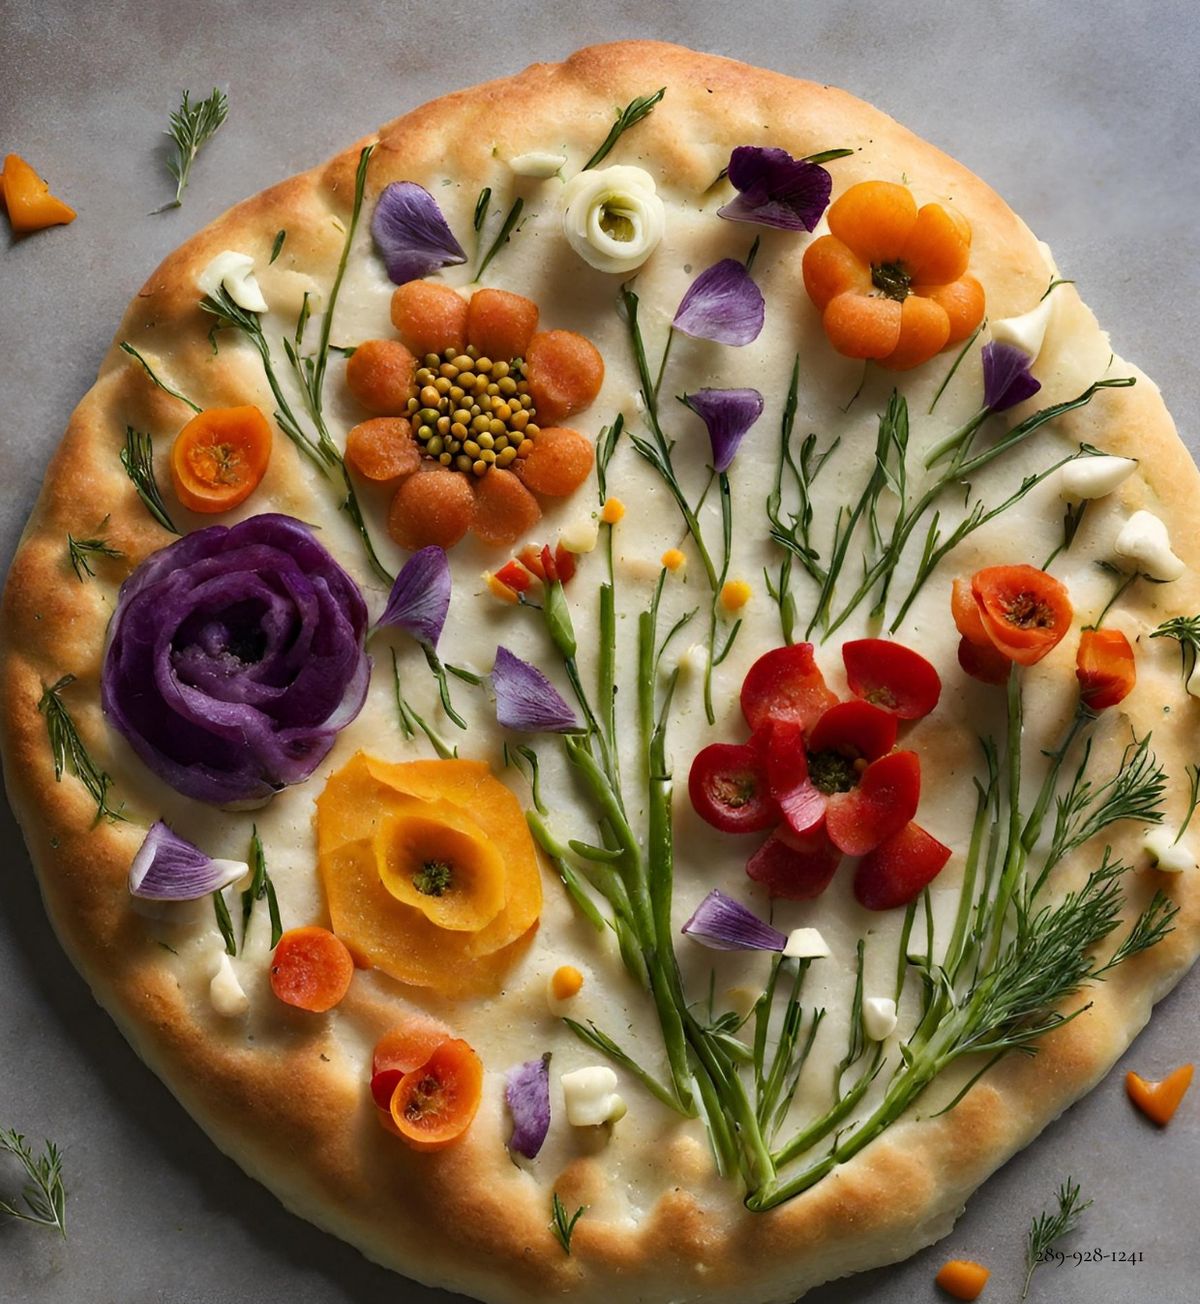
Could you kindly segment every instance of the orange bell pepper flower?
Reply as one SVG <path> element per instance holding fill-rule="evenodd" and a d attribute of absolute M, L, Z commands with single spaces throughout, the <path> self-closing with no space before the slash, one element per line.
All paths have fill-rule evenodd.
<path fill-rule="evenodd" d="M 1045 572 L 1029 565 L 1007 565 L 985 568 L 972 575 L 971 589 L 983 628 L 993 647 L 1007 659 L 1020 665 L 1031 665 L 1041 660 L 1061 641 L 1071 624 L 1073 609 L 1065 585 Z"/>
<path fill-rule="evenodd" d="M 807 248 L 802 264 L 806 291 L 823 316 L 823 326 L 834 349 L 846 356 L 876 360 L 889 369 L 906 370 L 923 364 L 947 346 L 964 340 L 983 319 L 985 299 L 981 283 L 967 273 L 971 239 L 970 227 L 964 217 L 936 202 L 918 208 L 907 186 L 871 180 L 851 186 L 827 211 L 831 235 L 820 237 Z"/>
<path fill-rule="evenodd" d="M 1099 711 L 1117 704 L 1127 696 L 1136 683 L 1136 672 L 1133 651 L 1126 636 L 1117 629 L 1092 629 L 1082 631 L 1077 656 L 1076 675 L 1080 684 L 1081 700 L 1090 710 Z"/>

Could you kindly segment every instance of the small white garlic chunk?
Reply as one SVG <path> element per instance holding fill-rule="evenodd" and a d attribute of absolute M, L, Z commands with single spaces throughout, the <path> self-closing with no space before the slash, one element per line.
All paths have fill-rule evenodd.
<path fill-rule="evenodd" d="M 599 522 L 596 516 L 588 514 L 570 523 L 561 531 L 559 541 L 565 550 L 574 554 L 586 554 L 594 550 L 597 544 Z"/>
<path fill-rule="evenodd" d="M 626 1104 L 616 1091 L 617 1077 L 614 1071 L 606 1066 L 593 1066 L 567 1072 L 561 1076 L 567 1120 L 573 1126 L 581 1127 L 596 1126 L 617 1121 L 626 1114 Z"/>
<path fill-rule="evenodd" d="M 1186 570 L 1184 563 L 1172 552 L 1169 534 L 1163 521 L 1148 510 L 1137 510 L 1123 525 L 1115 541 L 1114 550 L 1117 555 L 1134 563 L 1140 573 L 1153 580 L 1170 581 L 1178 579 Z"/>
<path fill-rule="evenodd" d="M 567 162 L 567 155 L 541 151 L 534 151 L 517 156 L 509 160 L 509 166 L 514 174 L 524 176 L 538 178 L 548 178 L 556 174 Z"/>
<path fill-rule="evenodd" d="M 897 1009 L 895 999 L 880 997 L 866 997 L 863 1002 L 862 1018 L 864 1030 L 868 1038 L 874 1041 L 883 1041 L 893 1032 L 897 1024 Z"/>
<path fill-rule="evenodd" d="M 254 262 L 252 257 L 243 253 L 227 250 L 216 255 L 201 272 L 197 284 L 205 295 L 213 295 L 222 285 L 235 303 L 247 311 L 266 313 L 268 306 L 253 272 Z"/>
<path fill-rule="evenodd" d="M 1052 291 L 1032 309 L 1022 315 L 991 321 L 990 328 L 993 342 L 1012 345 L 1020 349 L 1029 356 L 1031 363 L 1035 361 L 1040 353 L 1055 309 L 1055 296 Z"/>
<path fill-rule="evenodd" d="M 831 955 L 830 948 L 818 929 L 809 927 L 803 927 L 792 930 L 783 949 L 783 956 L 789 958 L 823 958 Z"/>
<path fill-rule="evenodd" d="M 681 675 L 685 677 L 702 678 L 707 667 L 708 659 L 708 649 L 702 644 L 691 644 L 679 658 L 679 668 Z"/>
<path fill-rule="evenodd" d="M 602 272 L 627 273 L 641 266 L 651 255 L 663 237 L 666 222 L 664 205 L 657 193 L 654 179 L 641 167 L 618 165 L 604 169 L 581 172 L 566 183 L 563 192 L 562 224 L 565 237 L 573 249 L 591 266 Z"/>
<path fill-rule="evenodd" d="M 1069 462 L 1062 468 L 1059 487 L 1060 496 L 1066 500 L 1091 500 L 1103 497 L 1115 491 L 1137 468 L 1137 460 L 1109 455 L 1097 456 L 1081 456 Z"/>
<path fill-rule="evenodd" d="M 1185 841 L 1175 842 L 1169 831 L 1160 827 L 1152 827 L 1143 835 L 1142 846 L 1154 866 L 1163 872 L 1176 873 L 1195 869 L 1197 865 L 1195 852 Z"/>
<path fill-rule="evenodd" d="M 248 1011 L 250 1002 L 237 977 L 228 954 L 222 953 L 217 970 L 211 981 L 209 990 L 211 1003 L 218 1014 L 226 1018 L 237 1018 L 242 1016 Z"/>

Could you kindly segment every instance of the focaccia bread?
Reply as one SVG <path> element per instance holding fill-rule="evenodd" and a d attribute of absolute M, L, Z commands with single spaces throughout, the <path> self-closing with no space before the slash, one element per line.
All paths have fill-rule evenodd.
<path fill-rule="evenodd" d="M 0 634 L 4 773 L 59 936 L 101 1003 L 215 1142 L 296 1211 L 406 1275 L 486 1300 L 784 1301 L 830 1278 L 902 1258 L 946 1233 L 974 1188 L 1108 1071 L 1200 947 L 1197 868 L 1184 836 L 1197 709 L 1183 677 L 1198 646 L 1199 478 L 1153 383 L 1120 358 L 1048 251 L 985 183 L 875 109 L 837 90 L 670 46 L 624 42 L 445 97 L 385 126 L 330 162 L 249 199 L 189 240 L 154 272 L 125 315 L 98 378 L 73 415 L 8 578 Z M 265 868 L 283 929 L 330 929 L 345 946 L 316 996 L 278 960 Z M 202 413 L 245 408 L 234 443 L 185 466 L 174 441 Z M 229 447 L 269 453 L 240 499 L 219 464 Z M 422 1114 L 452 1042 L 459 1100 Z M 372 1057 L 394 1030 L 425 1048 L 405 1064 Z M 610 153 L 592 161 L 626 104 Z M 226 941 L 208 888 L 231 914 Z"/>

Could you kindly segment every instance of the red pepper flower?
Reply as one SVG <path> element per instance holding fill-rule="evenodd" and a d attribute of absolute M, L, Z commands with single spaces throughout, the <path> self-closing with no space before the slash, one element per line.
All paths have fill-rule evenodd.
<path fill-rule="evenodd" d="M 866 894 L 891 904 L 894 896 L 908 901 L 941 869 L 951 852 L 912 822 L 920 796 L 920 764 L 915 752 L 895 749 L 899 721 L 920 719 L 937 705 L 941 686 L 936 671 L 923 657 L 900 644 L 868 638 L 845 644 L 842 653 L 853 698 L 840 702 L 826 684 L 808 643 L 768 651 L 750 668 L 743 685 L 740 705 L 753 734 L 746 744 L 712 744 L 695 756 L 689 777 L 689 794 L 699 816 L 725 832 L 754 832 L 778 825 L 775 834 L 748 860 L 747 874 L 777 896 L 798 900 L 814 898 L 828 885 L 844 854 L 866 858 L 868 887 L 882 877 L 883 885 Z M 940 858 L 928 855 L 931 846 L 939 849 Z"/>
<path fill-rule="evenodd" d="M 958 653 L 960 665 L 968 674 L 984 683 L 1004 683 L 1011 664 L 1032 665 L 1044 658 L 1063 639 L 1072 622 L 1073 610 L 1065 585 L 1045 572 L 1029 565 L 1004 565 L 985 568 L 975 573 L 969 581 L 955 579 L 951 599 L 951 614 L 962 637 Z"/>
<path fill-rule="evenodd" d="M 1132 690 L 1137 680 L 1133 651 L 1126 636 L 1118 630 L 1089 628 L 1082 631 L 1077 656 L 1076 675 L 1080 685 L 1081 701 L 1091 710 L 1097 712 L 1120 703 Z"/>

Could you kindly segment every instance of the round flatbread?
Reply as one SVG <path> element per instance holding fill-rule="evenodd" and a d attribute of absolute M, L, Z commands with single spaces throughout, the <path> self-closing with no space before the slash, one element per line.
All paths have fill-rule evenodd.
<path fill-rule="evenodd" d="M 946 467 L 925 468 L 928 453 L 981 412 L 982 352 L 999 324 L 1037 309 L 1057 273 L 1048 251 L 986 184 L 873 108 L 839 91 L 671 46 L 634 42 L 601 47 L 418 108 L 318 168 L 246 200 L 167 258 L 129 308 L 96 383 L 74 413 L 8 578 L 1 634 L 4 772 L 57 932 L 103 1006 L 216 1143 L 296 1211 L 408 1276 L 493 1301 L 569 1292 L 577 1299 L 781 1301 L 833 1277 L 902 1258 L 946 1233 L 975 1186 L 1102 1077 L 1196 956 L 1200 935 L 1196 872 L 1155 869 L 1142 843 L 1157 817 L 1172 838 L 1185 812 L 1196 706 L 1184 689 L 1177 643 L 1153 631 L 1200 608 L 1197 474 L 1151 381 L 1116 357 L 1071 283 L 1050 289 L 1043 337 L 1030 352 L 1038 394 L 978 422 L 976 452 L 997 448 L 1033 413 L 1081 399 L 929 502 L 885 585 L 849 602 L 903 514 Z M 174 539 L 140 499 L 121 459 L 129 430 L 150 434 L 167 515 L 183 534 L 276 512 L 309 524 L 379 617 L 389 594 L 343 504 L 346 483 L 287 438 L 281 404 L 319 441 L 285 347 L 315 357 L 331 297 L 338 296 L 326 342 L 343 351 L 395 335 L 388 273 L 371 231 L 379 196 L 394 182 L 424 187 L 468 257 L 429 274 L 468 297 L 484 254 L 498 245 L 481 282 L 534 300 L 541 330 L 583 334 L 603 357 L 603 384 L 586 410 L 561 417 L 600 450 L 600 464 L 573 493 L 537 495 L 538 517 L 505 546 L 490 544 L 478 487 L 474 533 L 448 550 L 453 599 L 437 648 L 441 661 L 486 677 L 501 646 L 546 674 L 582 724 L 568 674 L 577 662 L 590 702 L 616 683 L 613 725 L 600 709 L 590 743 L 620 777 L 629 837 L 598 809 L 577 754 L 547 732 L 501 727 L 488 692 L 451 675 L 447 691 L 466 728 L 448 716 L 422 647 L 394 627 L 369 635 L 373 672 L 364 705 L 308 775 L 253 811 L 212 805 L 171 787 L 101 709 L 100 679 L 121 582 Z M 937 668 L 941 701 L 899 735 L 921 764 L 919 821 L 951 854 L 915 908 L 864 909 L 850 857 L 811 900 L 791 901 L 746 878 L 746 861 L 764 838 L 716 833 L 695 814 L 684 777 L 704 746 L 747 741 L 738 692 L 759 657 L 810 623 L 815 660 L 832 696 L 851 698 L 839 649 L 854 638 L 893 637 Z M 965 219 L 989 327 L 902 372 L 835 353 L 804 282 L 804 252 L 825 234 L 719 218 L 737 194 L 724 172 L 738 146 L 771 146 L 799 159 L 827 152 L 834 201 L 859 182 L 886 181 Z M 319 817 L 341 869 L 318 863 L 317 800 L 351 764 L 435 762 L 418 716 L 475 768 L 404 772 L 390 816 L 439 799 L 504 854 L 506 914 L 486 943 L 429 948 L 399 982 L 395 943 L 363 944 L 396 897 L 379 896 L 361 785 Z M 342 1001 L 325 1014 L 295 1009 L 273 995 L 270 912 L 255 900 L 244 938 L 235 888 L 232 971 L 248 1005 L 213 998 L 225 948 L 210 900 L 153 904 L 130 896 L 130 863 L 156 819 L 212 856 L 245 860 L 256 828 L 285 928 L 334 924 L 361 962 Z M 1012 692 L 975 682 L 960 670 L 950 582 L 995 565 L 1046 564 L 1075 608 L 1066 638 L 1020 675 L 1025 765 L 1016 827 L 1010 813 Z M 463 1136 L 441 1150 L 416 1151 L 382 1126 L 370 1089 L 372 1050 L 385 1031 L 421 1015 L 473 1046 L 485 1070 L 478 1112 Z M 638 268 L 605 272 L 582 260 L 563 231 L 563 194 L 627 104 L 666 90 L 597 166 L 642 168 L 663 204 L 663 238 Z M 1120 582 L 1108 569 L 1152 569 L 1114 547 L 1136 511 L 1160 520 L 1184 572 L 1167 583 L 1134 578 L 1102 620 L 1133 648 L 1137 687 L 1083 724 L 1065 754 L 1038 839 L 1017 850 L 1048 762 L 1077 711 L 1076 646 Z M 246 502 L 219 517 L 193 515 L 172 496 L 168 450 L 191 415 L 194 407 L 256 406 L 277 423 L 267 475 Z M 746 265 L 765 302 L 765 326 L 734 344 L 675 329 L 660 386 L 638 374 L 630 310 L 655 372 L 680 305 L 701 274 L 727 259 Z M 805 960 L 707 948 L 679 929 L 716 888 L 795 938 Z M 534 583 L 523 606 L 490 579 L 523 545 L 562 543 L 576 563 L 561 591 L 579 652 L 568 667 L 542 616 L 553 586 Z M 654 878 L 649 978 L 623 962 L 619 928 L 592 926 L 560 874 L 610 919 L 611 879 L 640 855 Z M 200 277 L 225 250 L 248 255 L 269 310 L 256 320 L 281 392 L 272 392 L 254 336 L 201 309 Z M 706 426 L 675 395 L 753 388 L 765 402 L 728 467 L 729 554 Z M 535 1160 L 513 1155 L 505 1075 L 549 1053 L 550 1128 Z M 1133 473 L 1064 528 L 1058 464 L 1086 447 L 1137 461 Z M 596 1126 L 573 1126 L 563 1075 L 612 1063 L 600 1040 L 612 1038 L 624 1117 Z M 343 354 L 330 350 L 319 412 L 336 446 L 369 415 L 347 383 Z M 536 810 L 516 744 L 537 750 L 547 856 L 532 887 L 512 868 L 530 849 L 522 812 Z M 351 477 L 370 539 L 391 574 L 407 559 L 386 532 L 394 492 Z M 353 872 L 383 901 L 352 936 L 331 887 Z M 72 575 L 67 542 L 99 535 L 118 556 L 90 554 L 94 576 Z M 1007 864 L 1026 910 L 1006 933 L 993 930 Z M 688 1040 L 674 1067 L 693 1104 L 671 1108 L 670 1028 Z M 981 518 L 925 577 L 919 566 L 975 509 Z M 577 996 L 548 1001 L 547 982 L 564 965 L 583 975 Z M 960 1041 L 916 1036 L 931 1003 Z M 641 697 L 663 722 L 662 755 L 643 735 Z M 774 964 L 780 973 L 772 1019 L 755 1014 Z M 365 145 L 361 217 L 340 275 Z M 61 707 L 95 768 L 66 753 Z M 871 1021 L 895 995 L 904 975 L 895 1032 Z M 657 612 L 651 652 L 639 657 L 639 626 Z M 955 926 L 964 889 L 983 903 Z M 976 965 L 953 968 L 977 934 Z"/>

